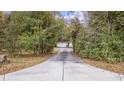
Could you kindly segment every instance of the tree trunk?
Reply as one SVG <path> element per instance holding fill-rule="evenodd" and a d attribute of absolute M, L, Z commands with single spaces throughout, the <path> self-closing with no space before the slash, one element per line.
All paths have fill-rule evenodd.
<path fill-rule="evenodd" d="M 107 17 L 108 27 L 108 32 L 111 36 L 112 34 L 112 17 L 110 16 L 113 16 L 109 14 L 112 13 L 108 11 L 107 13 Z"/>

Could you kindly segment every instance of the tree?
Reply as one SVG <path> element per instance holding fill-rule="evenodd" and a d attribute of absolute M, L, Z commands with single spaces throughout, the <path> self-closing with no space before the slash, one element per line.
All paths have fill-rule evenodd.
<path fill-rule="evenodd" d="M 76 38 L 74 38 L 74 46 L 76 53 L 82 57 L 91 58 L 91 59 L 100 60 L 104 60 L 108 62 L 114 63 L 124 61 L 124 39 L 122 35 L 124 35 L 124 30 L 123 26 L 124 18 L 124 12 L 107 11 L 105 12 L 88 12 L 89 18 L 89 25 L 87 29 L 80 29 L 77 34 L 74 34 L 74 36 L 76 35 Z M 80 26 L 78 25 L 74 25 L 78 28 Z"/>
<path fill-rule="evenodd" d="M 4 14 L 1 10 L 0 12 L 0 52 L 4 47 L 4 41 L 3 43 L 4 39 Z"/>
<path fill-rule="evenodd" d="M 5 25 L 6 23 L 5 30 L 5 46 L 8 52 L 13 53 L 18 51 L 18 45 L 16 43 L 17 40 L 20 35 L 24 32 L 25 32 L 26 29 L 25 28 L 26 23 L 28 19 L 28 16 L 24 14 L 26 13 L 24 12 L 10 12 L 12 13 L 6 16 Z"/>
<path fill-rule="evenodd" d="M 51 13 L 52 12 L 43 12 L 37 11 L 33 11 L 31 12 L 11 12 L 11 13 L 6 19 L 6 28 L 5 32 L 6 38 L 6 43 L 5 43 L 7 51 L 11 53 L 16 53 L 20 52 L 21 54 L 21 50 L 30 51 L 34 51 L 35 54 L 40 54 L 50 52 L 54 47 L 56 43 L 57 39 L 57 32 L 60 28 L 60 26 L 55 18 Z"/>
<path fill-rule="evenodd" d="M 73 47 L 74 53 L 75 51 L 75 45 L 77 36 L 81 28 L 81 25 L 78 19 L 79 18 L 74 18 L 76 19 L 72 19 L 71 22 L 70 29 L 71 27 L 71 34 Z"/>

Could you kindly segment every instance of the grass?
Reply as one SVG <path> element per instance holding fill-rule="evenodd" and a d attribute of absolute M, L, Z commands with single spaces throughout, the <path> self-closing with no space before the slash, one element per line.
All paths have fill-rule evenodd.
<path fill-rule="evenodd" d="M 51 56 L 55 55 L 58 51 L 59 50 L 55 48 L 53 52 L 48 54 L 40 55 L 26 54 L 21 55 L 16 57 L 12 57 L 8 56 L 8 62 L 0 64 L 0 75 L 8 73 L 13 72 L 26 68 L 39 64 L 50 58 Z"/>
<path fill-rule="evenodd" d="M 96 61 L 92 59 L 89 59 L 81 58 L 77 55 L 76 55 L 73 53 L 71 54 L 78 58 L 84 61 L 81 62 L 83 62 L 90 65 L 103 69 L 114 72 L 121 74 L 124 74 L 124 62 L 113 63 L 112 65 L 112 63 L 108 63 L 104 61 Z"/>

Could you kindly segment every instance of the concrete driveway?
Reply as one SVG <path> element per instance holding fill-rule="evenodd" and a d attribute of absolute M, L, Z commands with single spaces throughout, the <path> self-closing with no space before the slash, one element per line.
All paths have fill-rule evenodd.
<path fill-rule="evenodd" d="M 84 63 L 81 63 L 81 60 L 77 59 L 70 54 L 72 53 L 69 53 L 73 50 L 70 48 L 60 48 L 60 52 L 55 56 L 51 58 L 45 62 L 35 66 L 25 69 L 16 72 L 10 73 L 5 75 L 5 79 L 6 81 L 11 80 L 11 81 L 15 80 L 20 81 L 30 81 L 34 80 L 39 81 L 86 81 L 84 80 L 91 81 L 109 81 L 113 80 L 117 81 L 124 80 L 124 75 L 119 75 L 119 74 L 108 71 L 94 67 Z M 0 76 L 0 80 L 3 80 L 3 76 Z"/>

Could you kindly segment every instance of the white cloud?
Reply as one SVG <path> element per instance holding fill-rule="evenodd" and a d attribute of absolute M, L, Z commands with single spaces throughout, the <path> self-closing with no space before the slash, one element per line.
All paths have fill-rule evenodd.
<path fill-rule="evenodd" d="M 83 11 L 84 12 L 80 11 L 77 11 L 75 12 L 71 15 L 68 16 L 64 16 L 64 21 L 65 19 L 66 23 L 69 23 L 72 18 L 73 20 L 76 16 L 79 20 L 80 22 L 81 23 L 85 25 L 87 25 L 88 21 L 88 16 L 87 12 Z"/>

